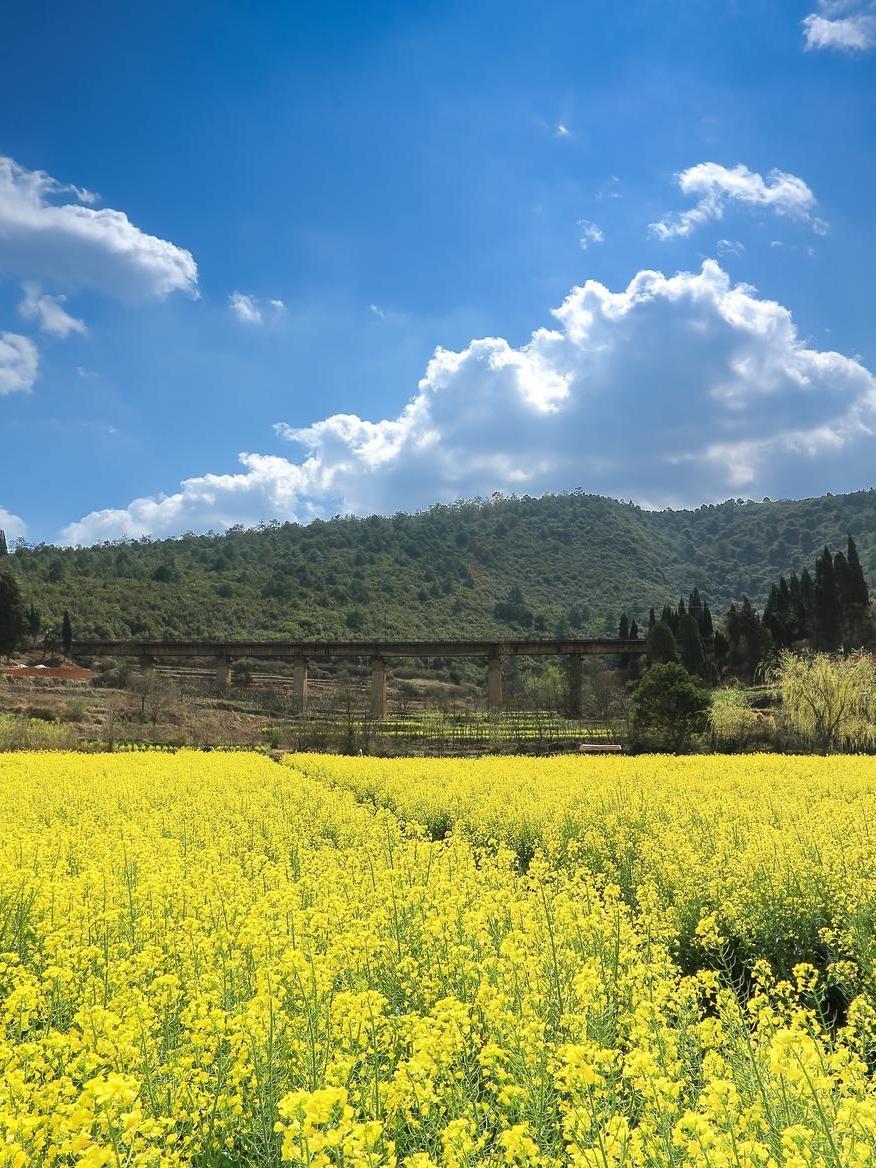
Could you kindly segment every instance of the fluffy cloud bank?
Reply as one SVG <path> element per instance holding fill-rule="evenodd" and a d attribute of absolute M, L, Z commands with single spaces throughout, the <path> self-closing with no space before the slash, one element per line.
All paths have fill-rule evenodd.
<path fill-rule="evenodd" d="M 555 327 L 538 329 L 527 344 L 517 349 L 501 338 L 478 339 L 460 352 L 437 349 L 415 394 L 397 417 L 372 423 L 352 414 L 335 415 L 302 429 L 278 423 L 276 433 L 304 448 L 302 461 L 257 454 L 241 454 L 241 472 L 188 479 L 171 495 L 136 500 L 126 508 L 96 511 L 64 530 L 66 542 L 87 543 L 126 536 L 165 535 L 279 518 L 303 520 L 339 512 L 389 512 L 498 491 L 536 493 L 577 487 L 652 504 L 697 503 L 733 495 L 796 495 L 870 483 L 876 450 L 876 377 L 858 362 L 837 353 L 816 351 L 801 342 L 788 309 L 731 280 L 715 261 L 707 261 L 697 273 L 638 272 L 625 290 L 614 292 L 594 280 L 574 289 L 554 313 Z"/>
<path fill-rule="evenodd" d="M 688 168 L 676 176 L 681 191 L 688 196 L 700 196 L 694 207 L 649 225 L 649 231 L 656 238 L 663 240 L 691 235 L 695 229 L 712 220 L 721 220 L 728 203 L 769 210 L 781 215 L 808 222 L 821 234 L 828 225 L 813 215 L 816 199 L 807 184 L 797 176 L 774 169 L 765 178 L 742 164 L 729 168 L 713 162 L 704 162 Z"/>
<path fill-rule="evenodd" d="M 817 11 L 807 16 L 803 22 L 805 46 L 806 50 L 831 49 L 849 53 L 866 51 L 876 46 L 876 3 L 870 0 L 820 0 Z"/>
<path fill-rule="evenodd" d="M 0 396 L 14 392 L 29 392 L 36 378 L 38 367 L 38 355 L 36 347 L 29 338 L 8 332 L 0 332 Z"/>
<path fill-rule="evenodd" d="M 9 544 L 15 539 L 26 536 L 26 525 L 20 517 L 11 513 L 0 505 L 0 528 L 4 533 Z"/>
<path fill-rule="evenodd" d="M 64 186 L 43 171 L 31 171 L 17 164 L 13 159 L 0 155 L 0 271 L 65 287 L 92 287 L 106 294 L 128 298 L 162 298 L 175 291 L 196 294 L 198 274 L 196 264 L 190 252 L 170 242 L 140 231 L 122 211 L 91 206 L 97 198 L 85 190 Z M 75 202 L 61 200 L 72 194 Z"/>

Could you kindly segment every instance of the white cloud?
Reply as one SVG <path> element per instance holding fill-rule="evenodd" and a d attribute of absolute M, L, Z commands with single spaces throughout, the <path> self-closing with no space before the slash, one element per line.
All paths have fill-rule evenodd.
<path fill-rule="evenodd" d="M 258 324 L 262 323 L 262 314 L 253 297 L 236 291 L 229 295 L 229 305 L 236 318 L 244 323 Z"/>
<path fill-rule="evenodd" d="M 600 243 L 604 242 L 604 234 L 601 228 L 596 224 L 586 219 L 580 219 L 577 224 L 581 231 L 579 242 L 581 249 L 586 251 L 591 243 Z"/>
<path fill-rule="evenodd" d="M 301 460 L 244 453 L 239 473 L 195 476 L 170 495 L 136 500 L 127 507 L 94 512 L 65 530 L 65 541 L 86 543 L 129 535 L 166 535 L 277 518 L 303 520 L 339 512 L 387 513 L 500 490 L 532 493 L 575 488 L 659 504 L 698 503 L 744 492 L 782 497 L 870 484 L 876 455 L 876 377 L 854 359 L 805 347 L 786 308 L 733 283 L 716 262 L 708 260 L 697 273 L 638 272 L 625 290 L 614 292 L 594 280 L 574 289 L 554 314 L 554 328 L 539 328 L 520 349 L 495 336 L 473 341 L 461 352 L 437 349 L 415 394 L 398 416 L 373 423 L 352 414 L 334 415 L 303 429 L 279 423 L 277 433 L 304 448 Z"/>
<path fill-rule="evenodd" d="M 848 53 L 864 52 L 876 46 L 876 3 L 869 0 L 819 0 L 818 11 L 808 15 L 803 21 L 805 50 L 832 49 Z"/>
<path fill-rule="evenodd" d="M 571 136 L 571 131 L 566 125 L 561 122 L 556 124 L 554 134 L 558 138 L 563 138 Z"/>
<path fill-rule="evenodd" d="M 36 378 L 38 369 L 38 350 L 30 339 L 21 335 L 7 332 L 0 332 L 0 396 L 14 392 L 29 392 Z"/>
<path fill-rule="evenodd" d="M 278 298 L 261 300 L 251 295 L 235 291 L 229 295 L 229 306 L 232 312 L 239 321 L 248 324 L 259 325 L 265 323 L 267 314 L 276 319 L 287 311 L 284 302 Z"/>
<path fill-rule="evenodd" d="M 742 164 L 729 168 L 713 162 L 704 162 L 688 168 L 677 175 L 678 184 L 684 194 L 701 197 L 694 207 L 649 225 L 649 232 L 656 238 L 663 240 L 691 235 L 696 228 L 712 220 L 721 220 L 728 202 L 736 202 L 745 206 L 770 210 L 777 214 L 807 222 L 821 235 L 827 230 L 827 223 L 813 215 L 817 200 L 807 184 L 800 177 L 775 169 L 765 178 Z"/>
<path fill-rule="evenodd" d="M 197 294 L 197 266 L 190 252 L 167 241 L 140 231 L 122 211 L 91 207 L 96 197 L 87 191 L 63 185 L 43 171 L 29 171 L 10 158 L 0 155 L 0 271 L 69 288 L 90 287 L 109 295 L 131 298 L 162 298 L 175 291 Z M 57 201 L 71 192 L 78 202 Z"/>
<path fill-rule="evenodd" d="M 724 239 L 719 239 L 716 245 L 716 249 L 719 255 L 723 256 L 730 255 L 741 255 L 745 250 L 745 246 L 741 241 Z"/>
<path fill-rule="evenodd" d="M 13 540 L 25 537 L 27 533 L 27 528 L 25 522 L 18 516 L 11 513 L 0 505 L 0 529 L 4 532 L 8 544 L 11 544 Z"/>
<path fill-rule="evenodd" d="M 62 536 L 65 542 L 88 544 L 127 536 L 174 535 L 188 530 L 223 529 L 238 523 L 250 524 L 277 516 L 303 515 L 309 518 L 319 513 L 301 500 L 305 487 L 306 472 L 280 457 L 245 453 L 238 457 L 245 471 L 234 474 L 208 474 L 182 481 L 180 492 L 171 495 L 137 499 L 124 509 L 110 509 L 93 512 L 77 523 L 67 526 Z"/>
<path fill-rule="evenodd" d="M 42 330 L 60 338 L 65 338 L 72 332 L 87 334 L 87 329 L 83 321 L 71 316 L 63 306 L 66 300 L 64 295 L 52 296 L 44 293 L 36 282 L 28 281 L 23 285 L 24 297 L 19 306 L 19 313 L 26 319 L 36 320 Z"/>

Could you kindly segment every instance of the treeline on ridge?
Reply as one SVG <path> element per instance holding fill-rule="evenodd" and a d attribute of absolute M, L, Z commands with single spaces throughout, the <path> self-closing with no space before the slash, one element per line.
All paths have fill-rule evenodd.
<path fill-rule="evenodd" d="M 744 617 L 746 595 L 755 610 L 768 603 L 769 635 L 776 644 L 796 634 L 792 573 L 826 546 L 841 547 L 850 531 L 857 539 L 863 576 L 876 580 L 876 491 L 795 501 L 729 502 L 687 510 L 647 511 L 635 505 L 581 493 L 487 500 L 435 507 L 418 514 L 279 524 L 169 540 L 126 541 L 86 548 L 13 545 L 1 562 L 18 580 L 32 627 L 59 630 L 64 610 L 69 609 L 77 636 L 117 638 L 246 637 L 256 638 L 503 637 L 529 630 L 539 636 L 615 635 L 622 610 L 645 633 L 650 607 L 659 609 L 695 584 L 717 620 L 732 604 Z"/>

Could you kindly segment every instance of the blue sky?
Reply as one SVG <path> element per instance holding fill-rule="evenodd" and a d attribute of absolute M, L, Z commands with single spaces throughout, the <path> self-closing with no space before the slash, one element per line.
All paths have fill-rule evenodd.
<path fill-rule="evenodd" d="M 876 459 L 876 339 L 872 274 L 876 265 L 876 7 L 862 0 L 573 3 L 164 4 L 19 5 L 8 15 L 0 52 L 0 521 L 12 536 L 79 542 L 346 512 L 390 511 L 489 492 L 583 488 L 659 507 L 733 497 L 798 496 L 874 486 Z"/>

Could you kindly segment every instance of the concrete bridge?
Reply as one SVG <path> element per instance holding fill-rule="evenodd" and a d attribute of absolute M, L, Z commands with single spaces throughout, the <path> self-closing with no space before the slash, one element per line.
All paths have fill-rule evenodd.
<path fill-rule="evenodd" d="M 293 662 L 293 693 L 300 709 L 306 709 L 308 692 L 308 662 L 312 660 L 344 658 L 368 658 L 371 669 L 370 712 L 374 718 L 384 718 L 387 711 L 387 658 L 476 657 L 487 659 L 487 708 L 498 712 L 502 707 L 502 663 L 505 658 L 517 656 L 562 656 L 568 659 L 568 712 L 573 717 L 581 713 L 582 661 L 583 656 L 612 655 L 635 656 L 645 654 L 645 640 L 623 640 L 616 638 L 570 640 L 542 640 L 326 641 L 322 642 L 201 640 L 195 641 L 74 640 L 71 652 L 73 657 L 136 657 L 144 671 L 152 670 L 159 662 L 206 658 L 214 662 L 216 687 L 226 692 L 231 686 L 231 664 L 240 659 L 277 660 Z"/>

